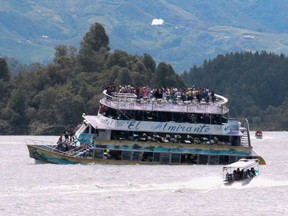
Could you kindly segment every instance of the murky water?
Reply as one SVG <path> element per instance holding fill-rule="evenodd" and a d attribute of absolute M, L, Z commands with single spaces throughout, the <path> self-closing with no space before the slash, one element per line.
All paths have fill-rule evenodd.
<path fill-rule="evenodd" d="M 251 138 L 256 151 L 265 158 L 267 166 L 260 166 L 261 175 L 244 186 L 237 184 L 230 186 L 222 186 L 222 166 L 210 166 L 200 165 L 196 166 L 138 165 L 70 165 L 35 164 L 34 160 L 30 158 L 25 143 L 25 139 L 50 140 L 55 143 L 58 137 L 50 136 L 0 136 L 0 215 L 52 215 L 118 215 L 198 215 L 288 215 L 287 205 L 288 201 L 288 164 L 287 160 L 288 152 L 288 132 L 264 132 L 264 139 Z"/>

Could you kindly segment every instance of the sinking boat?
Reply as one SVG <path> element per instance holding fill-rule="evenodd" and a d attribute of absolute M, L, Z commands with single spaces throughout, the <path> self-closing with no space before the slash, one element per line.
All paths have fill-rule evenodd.
<path fill-rule="evenodd" d="M 206 89 L 194 88 L 186 90 L 175 88 L 159 88 L 155 89 L 145 88 L 135 88 L 131 86 L 109 86 L 103 92 L 103 96 L 99 103 L 98 115 L 82 115 L 83 121 L 76 131 L 65 134 L 59 140 L 57 144 L 38 143 L 27 141 L 30 157 L 40 161 L 58 164 L 71 164 L 80 163 L 84 164 L 97 163 L 120 164 L 192 164 L 223 165 L 235 162 L 242 158 L 251 159 L 257 159 L 265 165 L 264 159 L 255 152 L 251 144 L 248 119 L 241 121 L 229 117 L 228 99 L 222 96 L 210 92 L 203 94 Z"/>

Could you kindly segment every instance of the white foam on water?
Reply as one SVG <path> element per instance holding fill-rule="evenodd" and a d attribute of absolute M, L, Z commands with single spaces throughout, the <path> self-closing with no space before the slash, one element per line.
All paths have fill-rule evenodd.
<path fill-rule="evenodd" d="M 221 187 L 222 181 L 221 177 L 216 176 L 212 176 L 214 177 L 195 178 L 188 181 L 178 181 L 170 183 L 165 183 L 136 184 L 132 182 L 129 182 L 125 184 L 105 184 L 101 183 L 87 184 L 67 184 L 51 185 L 47 186 L 43 185 L 35 187 L 30 188 L 20 187 L 13 187 L 5 189 L 5 196 L 13 196 L 17 194 L 24 196 L 38 195 L 49 194 L 62 194 L 85 193 L 112 193 L 119 192 L 123 193 L 127 192 L 154 191 L 180 191 L 184 189 L 187 190 L 210 190 L 217 189 Z"/>
<path fill-rule="evenodd" d="M 99 193 L 118 193 L 152 191 L 169 191 L 180 192 L 184 190 L 194 190 L 206 193 L 207 191 L 223 189 L 238 189 L 266 187 L 288 186 L 288 181 L 278 181 L 271 179 L 265 179 L 260 176 L 251 180 L 248 184 L 244 185 L 240 182 L 235 182 L 230 185 L 224 185 L 222 179 L 218 176 L 208 176 L 206 177 L 196 178 L 186 181 L 177 181 L 170 183 L 159 183 L 139 184 L 131 182 L 124 183 L 120 184 L 110 184 L 96 183 L 90 182 L 90 184 L 67 184 L 51 185 L 47 186 L 43 185 L 38 185 L 40 186 L 30 188 L 20 187 L 14 187 L 6 188 L 0 196 L 0 197 L 7 196 L 13 196 L 16 194 L 23 196 L 41 196 L 44 194 L 63 194 L 84 193 L 88 194 Z"/>

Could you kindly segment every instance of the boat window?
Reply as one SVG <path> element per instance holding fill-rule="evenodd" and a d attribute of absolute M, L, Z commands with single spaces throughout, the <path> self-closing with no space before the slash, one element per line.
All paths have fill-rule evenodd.
<path fill-rule="evenodd" d="M 231 137 L 231 145 L 234 146 L 239 146 L 240 144 L 240 137 L 238 136 L 235 136 Z"/>
<path fill-rule="evenodd" d="M 211 115 L 211 123 L 214 124 L 221 124 L 222 122 L 221 115 Z"/>
<path fill-rule="evenodd" d="M 127 131 L 112 131 L 111 134 L 111 139 L 114 140 L 125 140 L 129 139 L 129 132 Z"/>
<path fill-rule="evenodd" d="M 228 121 L 228 119 L 226 117 L 222 116 L 221 122 L 223 123 L 227 123 Z"/>
<path fill-rule="evenodd" d="M 237 157 L 235 156 L 231 156 L 230 155 L 229 164 L 232 163 L 236 162 L 237 161 Z"/>
<path fill-rule="evenodd" d="M 173 153 L 175 154 L 171 154 L 171 163 L 180 163 L 181 161 L 181 154 Z"/>
<path fill-rule="evenodd" d="M 194 164 L 198 163 L 197 162 L 197 155 L 186 154 L 182 154 L 181 157 L 181 163 Z"/>
<path fill-rule="evenodd" d="M 160 155 L 161 161 L 163 163 L 169 163 L 170 159 L 170 153 L 161 153 L 161 157 Z"/>
<path fill-rule="evenodd" d="M 121 160 L 121 152 L 123 151 L 117 150 L 110 150 L 109 155 L 110 153 L 110 159 L 117 160 Z"/>
<path fill-rule="evenodd" d="M 197 164 L 201 164 L 204 165 L 202 164 L 206 165 L 208 162 L 208 155 L 199 155 L 199 159 L 198 157 L 199 163 Z"/>
<path fill-rule="evenodd" d="M 95 127 L 91 127 L 91 134 L 95 134 L 98 135 L 99 134 L 99 130 L 94 128 Z"/>
<path fill-rule="evenodd" d="M 89 126 L 87 126 L 84 131 L 83 133 L 85 133 L 89 134 Z"/>
<path fill-rule="evenodd" d="M 133 152 L 132 159 L 134 161 L 142 161 L 142 156 L 143 156 L 142 152 Z"/>
<path fill-rule="evenodd" d="M 225 164 L 229 164 L 229 156 L 225 155 L 220 155 L 219 158 L 219 164 L 224 165 Z"/>
<path fill-rule="evenodd" d="M 155 162 L 159 162 L 160 160 L 160 153 L 154 153 L 154 154 L 153 158 Z"/>
<path fill-rule="evenodd" d="M 218 159 L 218 155 L 210 155 L 209 158 L 209 163 L 210 165 L 214 165 L 219 163 Z"/>
<path fill-rule="evenodd" d="M 131 153 L 133 152 L 126 151 L 122 151 L 121 158 L 121 160 L 131 160 Z"/>
<path fill-rule="evenodd" d="M 95 149 L 94 152 L 94 158 L 103 159 L 103 154 L 104 150 L 100 149 Z"/>

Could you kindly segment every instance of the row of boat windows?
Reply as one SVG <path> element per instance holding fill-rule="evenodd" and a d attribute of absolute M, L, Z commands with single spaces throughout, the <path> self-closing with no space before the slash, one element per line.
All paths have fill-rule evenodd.
<path fill-rule="evenodd" d="M 239 146 L 241 143 L 241 138 L 238 136 L 233 136 L 211 135 L 188 134 L 157 133 L 151 132 L 121 131 L 113 130 L 115 131 L 111 131 L 111 135 L 110 140 L 119 140 L 136 141 L 149 142 L 170 143 L 197 144 L 215 144 L 224 145 Z M 96 129 L 92 127 L 87 127 L 83 133 L 90 134 L 95 134 L 97 138 L 100 129 Z"/>
<path fill-rule="evenodd" d="M 169 153 L 151 152 L 129 151 L 114 150 L 102 149 L 91 149 L 91 151 L 85 153 L 82 157 L 88 157 L 98 159 L 114 160 L 125 161 L 154 162 L 166 164 L 200 164 L 207 165 L 205 164 L 216 165 L 223 165 L 232 163 L 237 161 L 243 157 L 220 155 L 205 155 L 191 154 Z"/>
<path fill-rule="evenodd" d="M 193 144 L 191 143 L 200 144 L 215 144 L 226 145 L 239 146 L 240 144 L 240 137 L 238 136 L 234 137 L 230 136 L 212 135 L 186 134 L 180 134 L 160 133 L 144 132 L 122 131 L 112 131 L 111 134 L 111 140 L 123 140 L 136 141 L 149 142 L 170 143 L 174 143 Z"/>
<path fill-rule="evenodd" d="M 185 113 L 179 112 L 162 112 L 158 111 L 152 112 L 152 111 L 130 110 L 118 110 L 106 107 L 104 108 L 106 109 L 100 109 L 99 112 L 100 113 L 105 116 L 113 119 L 122 120 L 131 120 L 131 119 L 139 121 L 154 121 L 161 122 L 168 121 L 192 123 L 214 124 L 218 124 L 227 123 L 227 118 L 223 116 L 219 115 L 207 114 Z"/>

